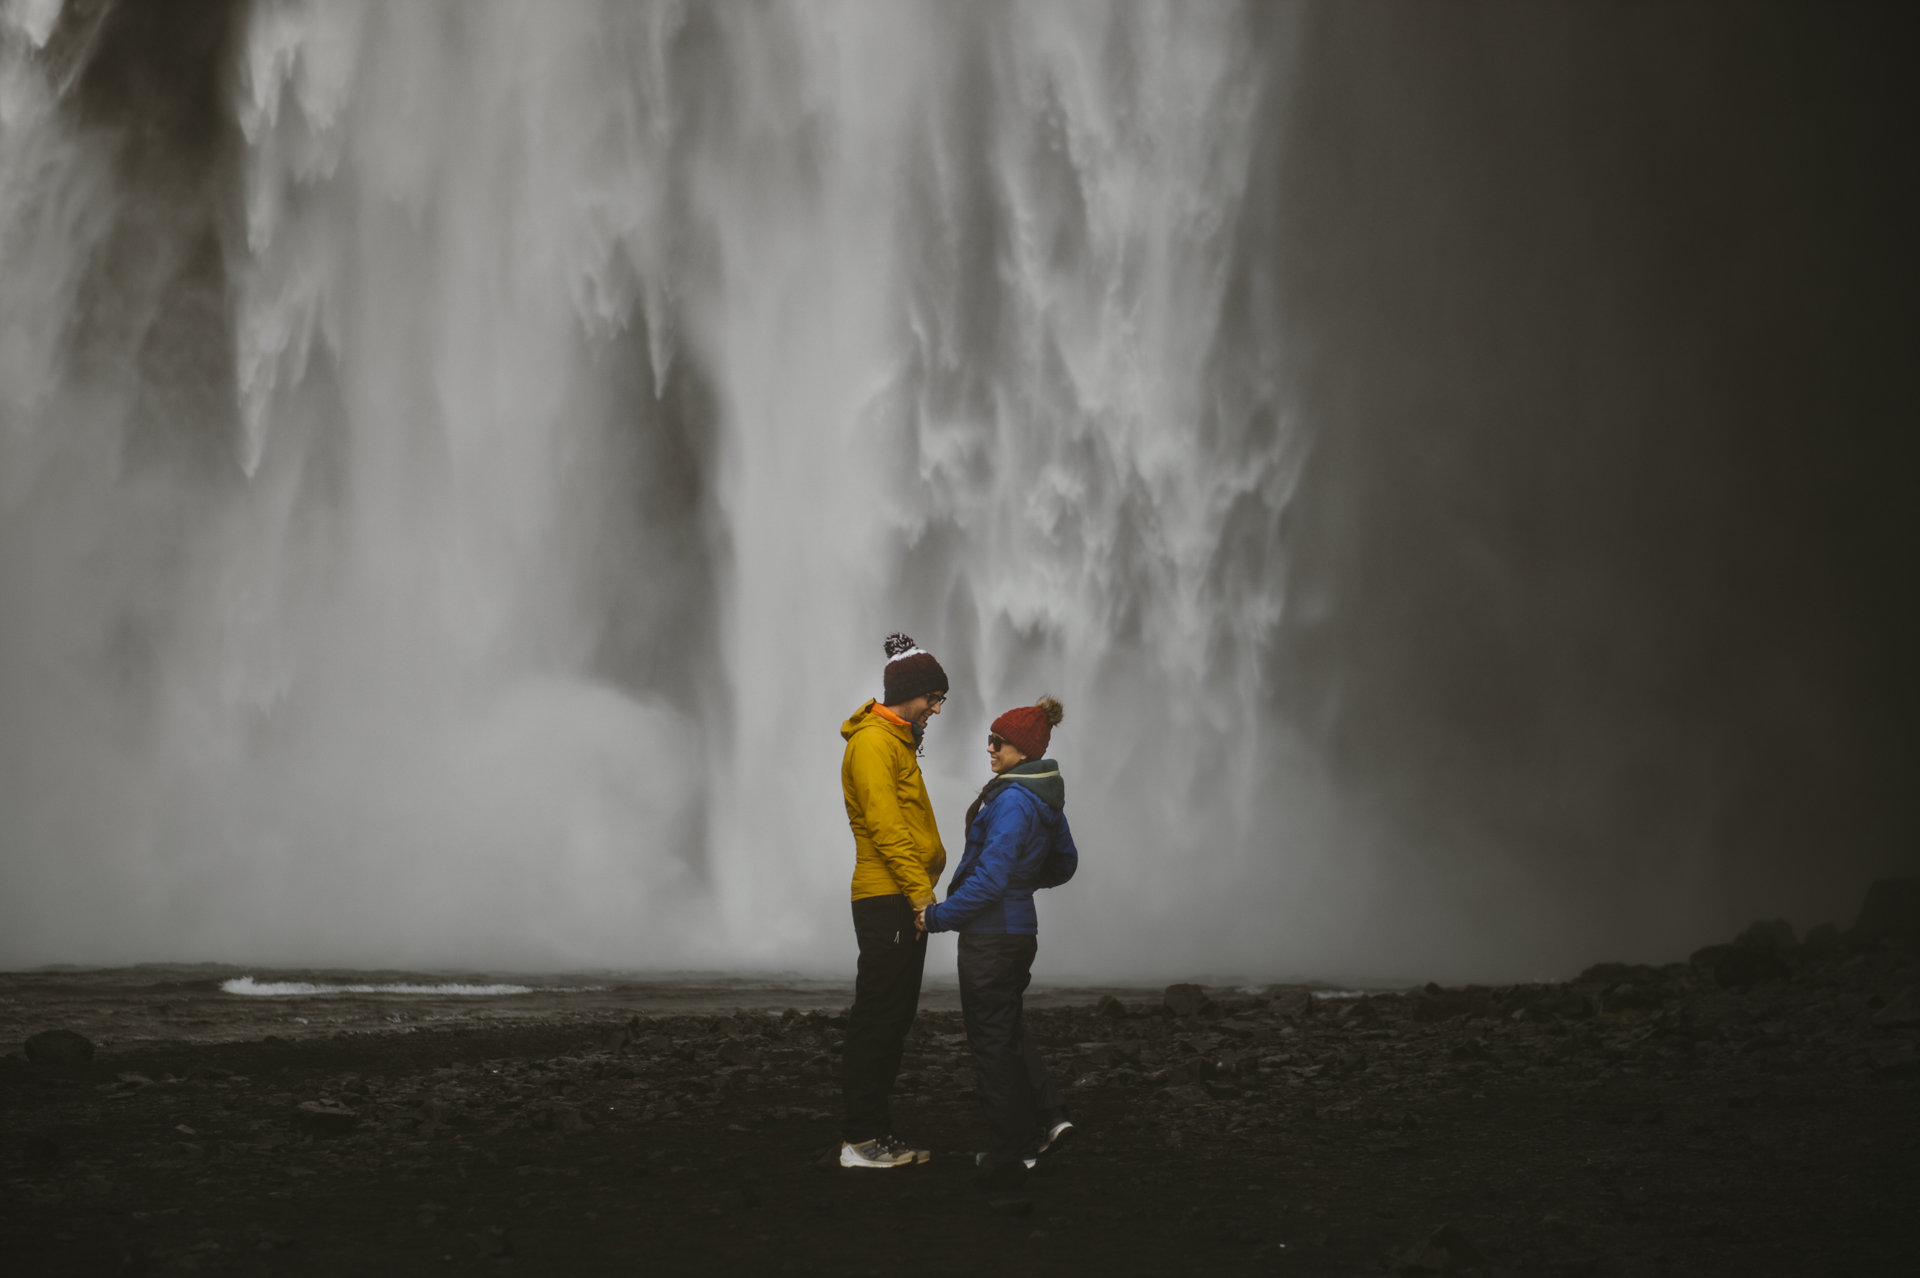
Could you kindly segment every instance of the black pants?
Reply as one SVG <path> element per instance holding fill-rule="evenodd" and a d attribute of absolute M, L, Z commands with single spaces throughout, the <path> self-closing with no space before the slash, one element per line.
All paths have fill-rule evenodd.
<path fill-rule="evenodd" d="M 916 1016 L 926 952 L 925 935 L 915 931 L 912 906 L 903 894 L 853 900 L 852 911 L 859 953 L 854 995 L 843 1051 L 843 1140 L 858 1143 L 893 1133 L 888 1101 L 902 1060 L 904 1041 Z"/>
<path fill-rule="evenodd" d="M 980 1098 L 988 1118 L 991 1154 L 1028 1156 L 1046 1127 L 1067 1117 L 1064 1101 L 1051 1082 L 1039 1052 L 1023 1022 L 1023 996 L 1038 947 L 1034 936 L 962 934 L 959 939 L 958 973 L 963 1015 Z"/>

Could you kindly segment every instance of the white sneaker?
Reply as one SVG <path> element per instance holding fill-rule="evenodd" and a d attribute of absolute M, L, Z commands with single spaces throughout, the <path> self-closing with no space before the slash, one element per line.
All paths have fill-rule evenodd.
<path fill-rule="evenodd" d="M 1043 1156 L 1060 1148 L 1066 1143 L 1076 1130 L 1074 1124 L 1068 1120 L 1063 1120 L 1048 1128 L 1036 1152 Z"/>
<path fill-rule="evenodd" d="M 917 1149 L 902 1142 L 890 1134 L 880 1139 L 878 1143 L 883 1145 L 893 1153 L 902 1156 L 902 1164 L 922 1164 L 931 1160 L 931 1150 Z"/>
<path fill-rule="evenodd" d="M 844 1168 L 890 1168 L 913 1162 L 912 1151 L 899 1150 L 889 1144 L 883 1138 L 868 1141 L 857 1145 L 843 1141 L 840 1153 L 840 1165 Z"/>

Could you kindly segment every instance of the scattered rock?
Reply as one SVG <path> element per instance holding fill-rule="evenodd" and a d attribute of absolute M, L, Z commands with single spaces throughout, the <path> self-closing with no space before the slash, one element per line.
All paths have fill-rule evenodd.
<path fill-rule="evenodd" d="M 502 1259 L 513 1255 L 511 1236 L 508 1230 L 500 1226 L 490 1226 L 467 1237 L 475 1243 L 478 1259 Z"/>
<path fill-rule="evenodd" d="M 1284 1015 L 1297 1018 L 1316 1015 L 1321 1000 L 1316 999 L 1310 991 L 1300 991 L 1279 996 L 1271 1002 L 1272 1009 Z"/>
<path fill-rule="evenodd" d="M 268 1253 L 291 1246 L 294 1241 L 292 1237 L 272 1231 L 258 1225 L 251 1225 L 244 1232 L 247 1240 L 257 1252 Z"/>
<path fill-rule="evenodd" d="M 1790 978 L 1793 970 L 1777 949 L 1763 945 L 1733 944 L 1711 946 L 1695 952 L 1690 959 L 1691 965 L 1710 971 L 1721 988 L 1733 990 L 1745 989 L 1763 980 Z"/>
<path fill-rule="evenodd" d="M 43 1135 L 35 1134 L 27 1137 L 22 1147 L 22 1156 L 28 1163 L 50 1163 L 57 1162 L 61 1155 L 61 1148 L 57 1142 Z"/>
<path fill-rule="evenodd" d="M 736 1041 L 731 1040 L 721 1045 L 717 1056 L 721 1063 L 738 1066 L 754 1066 L 761 1063 L 760 1056 L 746 1045 Z"/>
<path fill-rule="evenodd" d="M 1191 1106 L 1205 1105 L 1212 1099 L 1205 1087 L 1196 1083 L 1187 1083 L 1166 1088 L 1162 1094 L 1170 1101 L 1176 1104 Z"/>
<path fill-rule="evenodd" d="M 1628 984 L 1615 985 L 1601 996 L 1601 1010 L 1606 1013 L 1615 1013 L 1656 1010 L 1662 1005 L 1665 999 L 1657 986 Z"/>
<path fill-rule="evenodd" d="M 120 1096 L 130 1095 L 155 1086 L 155 1081 L 139 1073 L 124 1072 L 118 1074 L 115 1082 L 98 1085 L 96 1090 Z"/>
<path fill-rule="evenodd" d="M 1127 1019 L 1128 1013 L 1127 1008 L 1121 1000 L 1110 994 L 1103 994 L 1095 1005 L 1094 1010 L 1097 1015 L 1110 1019 L 1119 1020 Z"/>
<path fill-rule="evenodd" d="M 1434 1023 L 1458 1017 L 1496 1017 L 1499 1011 L 1490 1001 L 1459 991 L 1447 991 L 1430 984 L 1420 997 L 1413 1001 L 1412 1017 L 1417 1022 Z"/>
<path fill-rule="evenodd" d="M 293 1123 L 295 1129 L 307 1134 L 319 1136 L 337 1135 L 354 1130 L 359 1120 L 356 1112 L 341 1105 L 320 1101 L 305 1101 L 294 1108 Z"/>
<path fill-rule="evenodd" d="M 95 1045 L 89 1039 L 73 1031 L 61 1029 L 40 1032 L 25 1040 L 24 1051 L 27 1060 L 37 1064 L 56 1066 L 67 1066 L 89 1063 L 95 1055 Z"/>
<path fill-rule="evenodd" d="M 1451 1224 L 1439 1226 L 1429 1237 L 1393 1259 L 1394 1271 L 1401 1275 L 1420 1275 L 1460 1271 L 1485 1266 L 1487 1261 L 1473 1244 Z"/>
<path fill-rule="evenodd" d="M 1202 1014 L 1213 1005 L 1198 984 L 1183 983 L 1168 986 L 1163 993 L 1163 1006 L 1176 1017 L 1190 1017 Z"/>
<path fill-rule="evenodd" d="M 1872 1021 L 1876 1026 L 1891 1027 L 1920 1024 L 1920 1006 L 1916 1006 L 1912 988 L 1902 991 L 1890 1002 L 1873 1016 Z"/>

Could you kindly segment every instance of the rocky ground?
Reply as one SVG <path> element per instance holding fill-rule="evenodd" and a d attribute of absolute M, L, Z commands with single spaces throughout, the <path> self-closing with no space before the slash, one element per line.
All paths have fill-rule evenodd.
<path fill-rule="evenodd" d="M 1082 1138 L 1014 1189 L 976 1190 L 968 1172 L 983 1135 L 956 1015 L 923 1014 L 912 1038 L 896 1111 L 901 1133 L 937 1151 L 928 1166 L 880 1173 L 821 1168 L 834 1136 L 841 1018 L 819 1012 L 662 1018 L 621 1024 L 340 1036 L 322 1041 L 150 1046 L 104 1054 L 57 1030 L 0 1062 L 0 1134 L 8 1160 L 0 1209 L 0 1249 L 10 1273 L 412 1274 L 425 1272 L 877 1274 L 894 1271 L 1111 1274 L 1906 1275 L 1920 1273 L 1920 1013 L 1913 1000 L 1920 953 L 1912 941 L 1758 926 L 1740 941 L 1663 968 L 1601 963 L 1568 984 L 1421 990 L 1348 999 L 1256 998 L 1175 985 L 1161 1003 L 1032 1012 L 1034 1027 L 1073 1103 Z"/>

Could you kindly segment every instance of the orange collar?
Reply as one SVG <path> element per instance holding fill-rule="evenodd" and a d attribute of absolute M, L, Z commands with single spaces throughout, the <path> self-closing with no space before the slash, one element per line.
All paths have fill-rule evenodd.
<path fill-rule="evenodd" d="M 908 721 L 896 714 L 876 699 L 873 709 L 876 714 L 888 721 L 901 726 L 911 726 Z"/>

